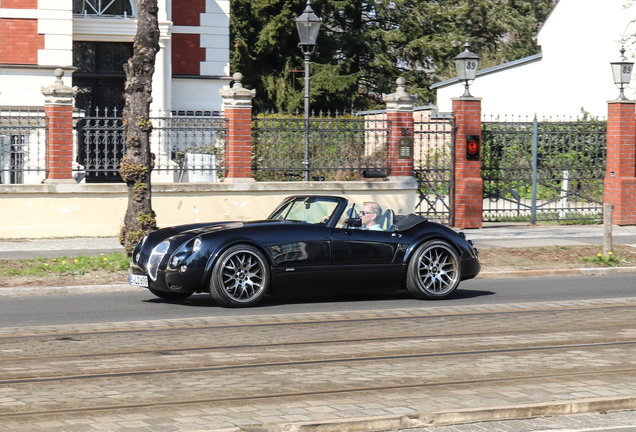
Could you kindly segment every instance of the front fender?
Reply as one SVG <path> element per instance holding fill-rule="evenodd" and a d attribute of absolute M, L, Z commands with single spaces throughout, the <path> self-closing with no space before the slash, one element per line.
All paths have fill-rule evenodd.
<path fill-rule="evenodd" d="M 273 259 L 269 251 L 265 249 L 259 244 L 248 238 L 227 238 L 222 241 L 209 255 L 204 270 L 205 278 L 209 279 L 211 277 L 214 266 L 223 252 L 233 246 L 240 244 L 246 244 L 257 248 L 266 258 L 271 269 L 273 266 Z"/>

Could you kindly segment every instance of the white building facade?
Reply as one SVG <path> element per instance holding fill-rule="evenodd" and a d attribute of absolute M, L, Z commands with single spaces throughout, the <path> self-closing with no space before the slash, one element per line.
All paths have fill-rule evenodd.
<path fill-rule="evenodd" d="M 132 52 L 132 44 L 137 28 L 137 0 L 3 0 L 0 4 L 0 107 L 26 108 L 44 106 L 44 97 L 39 89 L 52 83 L 54 69 L 61 68 L 65 71 L 64 84 L 78 87 L 76 107 L 87 111 L 96 108 L 122 108 L 122 94 L 125 79 L 122 66 Z M 222 103 L 219 91 L 229 84 L 229 0 L 159 0 L 160 50 L 157 56 L 153 87 L 153 113 L 220 111 Z"/>
<path fill-rule="evenodd" d="M 607 101 L 618 98 L 619 91 L 613 81 L 610 63 L 619 59 L 621 46 L 624 40 L 636 32 L 636 6 L 628 7 L 631 2 L 624 0 L 559 0 L 537 35 L 537 41 L 541 49 L 539 54 L 495 67 L 478 71 L 477 76 L 470 88 L 471 95 L 482 98 L 482 113 L 486 116 L 527 116 L 531 118 L 536 114 L 540 118 L 579 118 L 583 110 L 595 117 L 604 118 L 607 114 Z M 437 91 L 437 104 L 441 112 L 451 112 L 451 99 L 463 95 L 463 86 L 454 78 L 431 86 Z M 636 84 L 633 79 L 625 94 L 630 99 L 636 98 Z M 625 44 L 626 56 L 634 60 L 636 56 L 632 45 Z"/>

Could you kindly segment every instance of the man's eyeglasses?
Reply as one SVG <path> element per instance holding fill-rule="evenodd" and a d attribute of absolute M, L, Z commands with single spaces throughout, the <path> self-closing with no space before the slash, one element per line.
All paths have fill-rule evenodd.
<path fill-rule="evenodd" d="M 374 214 L 374 213 L 366 211 L 360 211 L 360 215 L 363 216 L 367 215 Z"/>

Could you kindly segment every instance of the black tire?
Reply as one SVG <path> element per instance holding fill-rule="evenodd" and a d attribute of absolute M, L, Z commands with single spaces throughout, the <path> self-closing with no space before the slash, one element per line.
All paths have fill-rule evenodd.
<path fill-rule="evenodd" d="M 230 247 L 218 259 L 214 266 L 210 281 L 210 294 L 219 305 L 226 307 L 248 307 L 256 305 L 262 298 L 268 289 L 270 277 L 270 270 L 266 259 L 258 249 L 252 246 L 240 244 Z"/>
<path fill-rule="evenodd" d="M 167 292 L 151 289 L 153 288 L 149 288 L 149 291 L 154 295 L 160 298 L 171 301 L 180 301 L 186 299 L 194 293 Z"/>
<path fill-rule="evenodd" d="M 444 240 L 430 240 L 421 245 L 414 254 L 408 265 L 406 284 L 408 290 L 415 298 L 424 299 L 440 299 L 448 297 L 458 287 L 461 277 L 461 266 L 459 257 L 454 247 Z"/>

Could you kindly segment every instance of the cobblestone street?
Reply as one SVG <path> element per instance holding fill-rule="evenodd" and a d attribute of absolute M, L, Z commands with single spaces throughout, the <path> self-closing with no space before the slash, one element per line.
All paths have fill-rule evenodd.
<path fill-rule="evenodd" d="M 531 411 L 544 410 L 546 405 L 569 406 L 568 410 L 582 410 L 582 402 L 602 410 L 636 408 L 636 298 L 618 299 L 402 309 L 200 318 L 0 329 L 2 363 L 0 367 L 0 430 L 119 431 L 188 431 L 251 427 L 273 430 L 294 427 L 299 430 L 316 422 L 339 423 L 339 430 L 371 430 L 378 425 L 418 427 L 439 426 L 467 411 L 525 407 Z"/>

